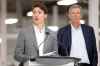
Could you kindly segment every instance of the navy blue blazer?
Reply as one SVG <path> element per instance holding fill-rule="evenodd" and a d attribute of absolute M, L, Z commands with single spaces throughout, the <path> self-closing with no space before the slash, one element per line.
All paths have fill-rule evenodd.
<path fill-rule="evenodd" d="M 83 23 L 81 26 L 82 30 L 86 45 L 86 48 L 88 55 L 90 63 L 90 66 L 97 66 L 98 61 L 97 50 L 96 45 L 96 41 L 94 32 L 93 28 L 87 25 L 83 25 Z M 57 35 L 58 47 L 58 51 L 59 55 L 64 56 L 69 56 L 70 55 L 71 45 L 71 40 L 72 42 L 71 35 L 71 25 L 68 25 L 60 29 L 59 30 Z"/>

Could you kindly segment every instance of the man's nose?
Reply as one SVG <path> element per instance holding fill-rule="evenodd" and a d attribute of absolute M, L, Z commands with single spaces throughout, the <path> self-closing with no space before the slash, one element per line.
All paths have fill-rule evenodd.
<path fill-rule="evenodd" d="M 35 13 L 35 16 L 38 16 L 39 14 L 40 13 Z"/>

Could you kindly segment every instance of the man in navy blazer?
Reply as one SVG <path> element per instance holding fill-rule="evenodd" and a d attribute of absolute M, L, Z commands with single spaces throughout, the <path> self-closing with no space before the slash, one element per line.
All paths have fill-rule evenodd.
<path fill-rule="evenodd" d="M 81 61 L 79 62 L 79 66 L 97 66 L 98 60 L 97 51 L 96 44 L 96 40 L 93 28 L 90 26 L 83 24 L 80 23 L 80 18 L 81 20 L 80 13 L 80 9 L 81 9 L 80 5 L 74 4 L 75 5 L 71 5 L 69 8 L 68 12 L 67 16 L 68 14 L 70 24 L 60 29 L 59 30 L 57 35 L 58 45 L 58 52 L 60 56 L 69 56 L 74 57 L 81 58 Z"/>

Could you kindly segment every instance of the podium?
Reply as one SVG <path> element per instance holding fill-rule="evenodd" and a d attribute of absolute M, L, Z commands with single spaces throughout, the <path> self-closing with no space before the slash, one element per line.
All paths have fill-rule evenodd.
<path fill-rule="evenodd" d="M 68 66 L 66 64 L 71 63 L 75 64 L 72 66 L 78 66 L 78 64 L 77 63 L 82 59 L 73 57 L 61 56 L 56 56 L 58 57 L 50 56 L 40 56 L 36 58 L 36 61 L 33 61 L 31 65 L 30 63 L 31 62 L 26 63 L 24 66 Z M 30 65 L 29 65 L 29 64 L 30 64 Z"/>

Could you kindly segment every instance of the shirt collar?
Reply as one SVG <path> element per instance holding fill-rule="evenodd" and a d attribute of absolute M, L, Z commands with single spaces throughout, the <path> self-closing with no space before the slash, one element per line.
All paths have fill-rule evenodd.
<path fill-rule="evenodd" d="M 71 24 L 72 31 L 73 30 L 81 30 L 81 25 L 77 28 L 76 28 Z"/>
<path fill-rule="evenodd" d="M 43 27 L 40 32 L 38 28 L 34 23 L 33 26 L 36 32 L 42 33 L 45 32 L 45 26 L 43 26 Z"/>

